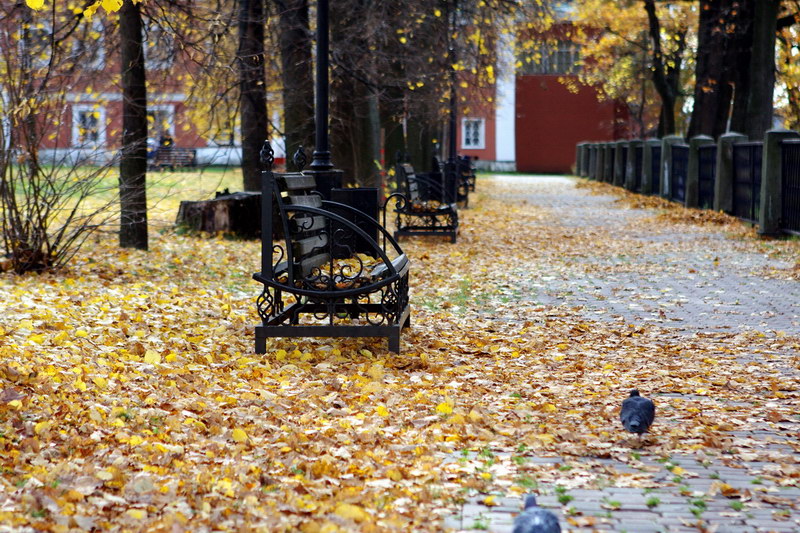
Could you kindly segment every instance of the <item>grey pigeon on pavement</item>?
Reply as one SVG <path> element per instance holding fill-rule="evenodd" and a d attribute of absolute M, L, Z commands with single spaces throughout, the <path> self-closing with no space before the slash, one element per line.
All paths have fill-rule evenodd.
<path fill-rule="evenodd" d="M 639 395 L 639 391 L 635 389 L 630 392 L 630 396 L 623 401 L 620 416 L 621 421 L 626 430 L 632 433 L 637 433 L 639 437 L 649 429 L 653 422 L 655 417 L 655 407 L 652 401 Z"/>
<path fill-rule="evenodd" d="M 550 511 L 537 506 L 535 495 L 529 494 L 526 498 L 524 511 L 518 515 L 514 522 L 513 533 L 561 533 L 561 529 L 557 517 Z"/>

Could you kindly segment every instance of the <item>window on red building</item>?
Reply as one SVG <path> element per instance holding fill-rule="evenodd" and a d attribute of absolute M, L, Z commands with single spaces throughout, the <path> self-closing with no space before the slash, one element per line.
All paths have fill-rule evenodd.
<path fill-rule="evenodd" d="M 89 148 L 101 146 L 105 145 L 105 108 L 101 106 L 91 105 L 72 105 L 72 145 L 78 147 Z"/>
<path fill-rule="evenodd" d="M 464 118 L 462 121 L 462 149 L 481 149 L 485 148 L 485 122 L 483 118 Z"/>

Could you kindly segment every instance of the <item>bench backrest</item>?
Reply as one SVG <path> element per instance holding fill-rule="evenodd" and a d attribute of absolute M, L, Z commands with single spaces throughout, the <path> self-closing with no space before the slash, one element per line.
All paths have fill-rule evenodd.
<path fill-rule="evenodd" d="M 403 163 L 398 166 L 403 175 L 403 179 L 405 183 L 406 191 L 408 198 L 411 203 L 418 203 L 422 200 L 419 187 L 419 182 L 417 181 L 415 171 L 412 165 L 407 163 Z"/>
<path fill-rule="evenodd" d="M 322 197 L 315 191 L 316 183 L 313 176 L 300 173 L 275 174 L 278 200 L 281 211 L 287 245 L 287 264 L 293 265 L 293 275 L 306 277 L 314 273 L 314 270 L 331 261 L 330 229 L 325 217 L 308 213 L 297 213 L 286 209 L 295 206 L 322 208 Z"/>

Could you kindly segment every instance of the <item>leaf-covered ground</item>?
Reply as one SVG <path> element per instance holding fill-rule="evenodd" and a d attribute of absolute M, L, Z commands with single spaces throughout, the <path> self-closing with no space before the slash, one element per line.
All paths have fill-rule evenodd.
<path fill-rule="evenodd" d="M 111 238 L 100 237 L 85 248 L 67 273 L 0 277 L 0 530 L 112 530 L 435 531 L 446 527 L 445 517 L 467 499 L 476 497 L 491 507 L 497 497 L 531 491 L 599 490 L 605 487 L 680 487 L 685 468 L 671 464 L 674 477 L 659 479 L 648 465 L 674 456 L 715 457 L 779 465 L 758 470 L 758 477 L 775 491 L 800 485 L 798 457 L 800 340 L 796 309 L 787 309 L 780 330 L 742 315 L 743 325 L 696 331 L 679 314 L 688 306 L 659 288 L 655 280 L 676 278 L 684 254 L 708 255 L 706 277 L 731 269 L 766 283 L 796 283 L 800 250 L 797 240 L 761 241 L 733 219 L 630 196 L 592 208 L 593 194 L 609 194 L 610 188 L 552 179 L 482 178 L 470 209 L 460 212 L 463 228 L 456 246 L 434 238 L 403 241 L 412 262 L 412 329 L 404 333 L 401 356 L 387 353 L 385 339 L 292 339 L 270 341 L 266 356 L 253 354 L 254 301 L 260 286 L 249 278 L 259 263 L 257 243 L 153 233 L 150 252 L 120 251 Z M 641 445 L 623 434 L 617 418 L 619 403 L 633 385 L 656 400 L 658 412 L 652 434 Z M 599 279 L 644 280 L 627 296 L 652 318 L 634 322 L 597 304 L 614 300 L 598 288 Z M 747 506 L 765 504 L 756 490 L 716 487 Z M 683 227 L 698 237 L 691 241 L 634 238 L 679 231 Z M 761 446 L 757 436 L 765 433 L 782 443 L 782 452 Z M 581 207 L 586 218 L 578 222 L 564 213 Z M 796 504 L 772 503 L 778 512 Z"/>

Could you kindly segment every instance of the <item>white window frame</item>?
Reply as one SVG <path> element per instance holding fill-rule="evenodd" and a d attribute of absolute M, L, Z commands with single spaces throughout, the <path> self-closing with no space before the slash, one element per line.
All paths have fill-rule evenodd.
<path fill-rule="evenodd" d="M 175 122 L 176 116 L 174 104 L 148 104 L 148 113 L 156 111 L 165 111 L 167 115 L 168 133 L 174 138 L 176 133 L 175 130 Z M 159 124 L 155 129 L 154 136 L 155 134 L 155 139 L 157 142 L 163 128 Z M 148 125 L 149 127 L 149 120 Z"/>
<path fill-rule="evenodd" d="M 72 146 L 80 148 L 98 147 L 102 147 L 106 145 L 106 107 L 94 104 L 72 104 Z M 79 119 L 80 114 L 86 112 L 94 112 L 98 113 L 98 121 L 97 125 L 98 131 L 98 138 L 96 143 L 84 142 L 81 141 L 80 123 Z"/>
<path fill-rule="evenodd" d="M 81 63 L 82 67 L 87 70 L 99 71 L 104 70 L 106 59 L 104 25 L 100 19 L 95 19 L 92 23 L 88 31 L 97 33 L 99 36 L 97 40 L 90 43 L 87 41 L 88 35 L 75 37 L 72 47 L 72 53 Z M 91 47 L 95 47 L 92 51 L 90 58 L 87 49 Z"/>
<path fill-rule="evenodd" d="M 174 37 L 157 24 L 153 23 L 146 23 L 145 30 L 143 34 L 143 47 L 146 70 L 151 71 L 168 70 L 172 68 L 174 64 L 176 53 L 175 49 L 176 45 Z M 159 50 L 155 57 L 153 55 L 157 48 Z M 164 54 L 162 57 L 158 57 L 159 54 Z"/>
<path fill-rule="evenodd" d="M 485 119 L 477 117 L 463 117 L 461 123 L 461 148 L 467 150 L 476 150 L 485 149 L 486 144 L 485 123 Z M 468 143 L 467 128 L 468 123 L 477 123 L 478 127 L 478 142 L 474 144 Z"/>

